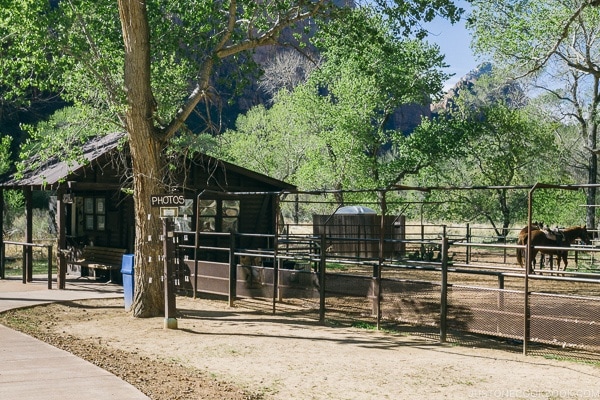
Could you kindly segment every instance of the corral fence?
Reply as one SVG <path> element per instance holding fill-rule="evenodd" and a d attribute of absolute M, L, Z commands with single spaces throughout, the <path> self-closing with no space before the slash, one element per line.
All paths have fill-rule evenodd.
<path fill-rule="evenodd" d="M 483 227 L 408 223 L 403 216 L 371 216 L 356 220 L 330 217 L 314 217 L 311 225 L 289 224 L 277 234 L 198 232 L 177 232 L 187 238 L 179 247 L 180 260 L 176 282 L 181 290 L 191 290 L 194 296 L 198 293 L 226 295 L 231 306 L 237 299 L 256 298 L 268 301 L 274 313 L 285 305 L 291 305 L 306 313 L 314 313 L 321 320 L 343 318 L 401 330 L 420 326 L 443 342 L 462 337 L 484 337 L 522 347 L 523 354 L 540 349 L 555 355 L 600 360 L 600 265 L 596 246 L 576 243 L 569 248 L 569 269 L 560 271 L 547 260 L 543 267 L 530 272 L 516 263 L 515 253 L 527 248 L 516 244 L 516 228 L 504 237 L 497 237 L 489 228 Z M 229 243 L 215 247 L 214 243 Z M 252 248 L 243 243 L 255 243 Z"/>

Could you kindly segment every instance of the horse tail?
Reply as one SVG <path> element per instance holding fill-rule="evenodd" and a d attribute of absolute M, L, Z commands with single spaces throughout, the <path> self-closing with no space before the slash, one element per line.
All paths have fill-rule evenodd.
<path fill-rule="evenodd" d="M 518 248 L 516 250 L 516 257 L 518 262 L 521 267 L 523 267 L 523 259 L 524 249 Z M 520 245 L 524 245 L 526 241 L 526 237 L 523 237 L 520 235 L 517 241 L 517 244 Z"/>
<path fill-rule="evenodd" d="M 521 248 L 517 248 L 516 251 L 516 257 L 518 262 L 521 267 L 523 267 L 523 251 Z"/>

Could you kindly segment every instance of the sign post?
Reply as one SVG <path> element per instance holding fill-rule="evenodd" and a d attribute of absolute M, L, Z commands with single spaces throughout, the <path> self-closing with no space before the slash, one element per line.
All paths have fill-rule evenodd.
<path fill-rule="evenodd" d="M 174 223 L 173 218 L 178 216 L 179 206 L 184 206 L 186 198 L 182 195 L 159 194 L 150 196 L 150 202 L 152 207 L 160 207 L 160 214 L 163 224 L 163 249 L 164 271 L 163 281 L 164 283 L 165 307 L 165 312 L 164 329 L 177 329 L 175 287 L 172 261 L 176 256 L 176 238 L 174 234 Z"/>
<path fill-rule="evenodd" d="M 177 329 L 175 288 L 172 264 L 171 260 L 174 258 L 176 250 L 175 247 L 174 223 L 172 218 L 168 217 L 163 219 L 163 247 L 164 269 L 164 282 L 165 304 L 165 312 L 164 329 Z"/>

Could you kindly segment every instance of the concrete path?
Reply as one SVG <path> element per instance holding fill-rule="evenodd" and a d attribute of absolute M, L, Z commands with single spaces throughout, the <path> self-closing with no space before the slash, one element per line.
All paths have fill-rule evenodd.
<path fill-rule="evenodd" d="M 110 373 L 69 353 L 21 333 L 0 325 L 0 399 L 38 400 L 36 399 L 55 400 L 85 399 L 105 400 L 150 399 L 133 386 Z M 85 280 L 68 281 L 65 290 L 47 289 L 47 281 L 41 280 L 23 284 L 20 279 L 0 279 L 0 312 L 12 309 L 53 302 L 86 299 L 123 297 L 122 286 L 107 285 Z"/>

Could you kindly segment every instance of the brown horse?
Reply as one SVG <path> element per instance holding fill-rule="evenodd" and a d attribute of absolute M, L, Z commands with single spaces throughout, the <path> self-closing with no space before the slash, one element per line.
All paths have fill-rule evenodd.
<path fill-rule="evenodd" d="M 535 265 L 535 257 L 538 252 L 551 255 L 555 254 L 559 256 L 558 267 L 560 270 L 560 257 L 563 261 L 565 270 L 568 264 L 567 258 L 568 250 L 554 249 L 536 249 L 535 246 L 556 247 L 568 247 L 578 239 L 582 240 L 584 243 L 589 244 L 590 240 L 585 226 L 574 226 L 559 231 L 553 235 L 549 235 L 547 231 L 540 229 L 531 230 L 531 245 L 535 248 L 532 248 L 530 272 Z M 523 266 L 522 256 L 524 252 L 517 251 L 517 259 L 520 265 Z M 522 245 L 527 245 L 527 228 L 525 228 L 525 233 Z"/>
<path fill-rule="evenodd" d="M 523 245 L 527 242 L 528 230 L 528 226 L 522 228 L 518 235 L 517 242 L 518 245 Z M 519 247 L 516 251 L 516 256 L 518 261 L 521 266 L 523 266 L 522 260 L 525 255 L 525 250 Z M 534 222 L 530 225 L 532 232 L 536 230 L 540 230 L 544 228 L 544 224 L 540 222 Z M 543 267 L 544 263 L 544 258 L 543 253 L 540 258 L 540 266 Z M 534 268 L 535 266 L 535 257 L 532 260 Z"/>

